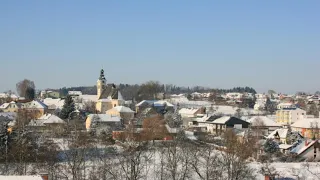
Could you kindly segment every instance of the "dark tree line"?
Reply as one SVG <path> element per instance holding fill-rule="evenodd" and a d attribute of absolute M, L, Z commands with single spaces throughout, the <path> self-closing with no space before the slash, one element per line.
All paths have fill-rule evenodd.
<path fill-rule="evenodd" d="M 149 81 L 142 84 L 132 84 L 134 85 L 126 84 L 121 84 L 117 85 L 125 100 L 130 100 L 135 99 L 139 101 L 145 99 L 157 99 L 161 98 L 158 95 L 165 92 L 167 94 L 189 94 L 193 92 L 205 93 L 206 92 L 211 92 L 213 91 L 219 93 L 238 92 L 242 93 L 246 92 L 255 94 L 256 92 L 254 88 L 248 87 L 237 87 L 230 89 L 213 89 L 201 86 L 187 87 L 178 86 L 170 84 L 162 84 L 157 81 Z M 60 95 L 64 98 L 68 93 L 68 91 L 80 91 L 84 94 L 94 95 L 97 94 L 97 90 L 96 86 L 81 86 L 79 87 L 72 87 L 68 88 L 64 87 L 59 89 Z"/>
<path fill-rule="evenodd" d="M 235 87 L 231 89 L 213 89 L 219 93 L 228 93 L 233 92 L 246 93 L 244 92 L 249 93 L 255 94 L 257 93 L 255 89 L 250 87 Z"/>

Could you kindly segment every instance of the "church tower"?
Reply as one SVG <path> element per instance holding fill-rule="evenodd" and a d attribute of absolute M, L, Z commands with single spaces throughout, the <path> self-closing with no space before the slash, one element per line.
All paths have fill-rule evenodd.
<path fill-rule="evenodd" d="M 100 76 L 97 82 L 97 96 L 98 96 L 97 98 L 99 99 L 103 90 L 104 89 L 105 89 L 106 84 L 106 80 L 104 75 L 104 71 L 105 70 L 101 69 L 100 74 Z"/>

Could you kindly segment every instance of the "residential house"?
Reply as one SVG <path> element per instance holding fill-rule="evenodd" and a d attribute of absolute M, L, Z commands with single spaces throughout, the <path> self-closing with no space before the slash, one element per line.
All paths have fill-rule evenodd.
<path fill-rule="evenodd" d="M 19 112 L 17 111 L 21 108 L 21 104 L 19 103 L 14 102 L 16 101 L 12 101 L 9 103 L 5 103 L 0 106 L 0 110 L 4 112 Z"/>
<path fill-rule="evenodd" d="M 294 134 L 297 136 L 297 139 L 301 139 L 304 137 L 298 132 L 294 132 L 296 131 L 291 132 L 287 129 L 289 128 L 279 128 L 272 132 L 267 136 L 267 139 L 272 139 L 274 140 L 280 144 L 288 144 L 287 141 L 287 137 Z M 290 133 L 292 134 L 289 134 Z"/>
<path fill-rule="evenodd" d="M 191 95 L 192 99 L 198 99 L 202 97 L 202 94 L 198 92 L 193 92 Z"/>
<path fill-rule="evenodd" d="M 277 110 L 276 113 L 276 122 L 283 125 L 291 124 L 296 122 L 302 118 L 302 117 L 306 116 L 306 111 L 299 108 L 282 108 L 284 109 Z"/>
<path fill-rule="evenodd" d="M 320 118 L 301 118 L 301 119 L 292 124 L 291 126 L 294 131 L 296 131 L 300 132 L 303 136 L 311 139 L 311 138 L 315 137 L 320 138 Z"/>
<path fill-rule="evenodd" d="M 267 95 L 266 94 L 256 93 L 255 95 L 256 99 L 267 99 Z"/>
<path fill-rule="evenodd" d="M 122 95 L 119 90 L 116 86 L 115 84 L 106 84 L 106 80 L 104 74 L 104 70 L 102 69 L 100 73 L 100 76 L 97 82 L 97 97 L 96 110 L 101 113 L 104 113 L 114 107 L 123 105 L 125 101 L 122 96 Z"/>
<path fill-rule="evenodd" d="M 179 110 L 179 114 L 180 114 L 182 118 L 190 118 L 197 117 L 197 114 L 202 114 L 204 113 L 204 109 L 202 108 L 183 108 Z"/>
<path fill-rule="evenodd" d="M 82 102 L 95 102 L 96 104 L 97 100 L 98 102 L 97 95 L 92 95 L 82 94 L 84 95 L 80 95 L 79 98 Z"/>
<path fill-rule="evenodd" d="M 44 114 L 44 115 L 37 119 L 31 120 L 28 126 L 38 131 L 43 131 L 41 132 L 47 131 L 51 131 L 56 133 L 60 133 L 64 132 L 64 128 L 66 124 L 66 122 L 60 118 L 55 115 L 51 114 Z"/>
<path fill-rule="evenodd" d="M 129 108 L 124 106 L 117 106 L 113 108 L 107 111 L 106 110 L 106 114 L 117 116 L 121 117 L 124 121 L 126 121 L 134 118 L 134 114 L 135 112 Z"/>
<path fill-rule="evenodd" d="M 300 161 L 316 162 L 320 161 L 320 141 L 318 140 L 305 140 L 305 141 L 301 143 L 297 146 L 291 150 L 291 153 L 295 154 L 297 159 Z"/>
<path fill-rule="evenodd" d="M 189 122 L 188 123 L 188 129 L 193 131 L 200 132 L 213 132 L 213 125 L 209 123 L 217 119 L 222 117 L 223 116 L 215 115 L 205 115 L 202 117 L 194 118 L 196 119 Z"/>
<path fill-rule="evenodd" d="M 320 102 L 320 97 L 317 95 L 314 95 L 307 97 L 308 101 L 308 104 L 319 104 Z"/>
<path fill-rule="evenodd" d="M 18 112 L 20 109 L 28 111 L 33 113 L 36 117 L 40 117 L 45 113 L 47 112 L 48 107 L 40 101 L 33 100 L 33 101 L 26 102 L 22 103 L 11 101 L 13 102 L 8 103 L 4 103 L 4 104 L 0 106 L 0 110 L 1 110 L 4 112 Z"/>
<path fill-rule="evenodd" d="M 50 98 L 46 98 L 42 100 L 43 103 L 48 106 L 48 113 L 54 113 L 56 111 L 60 111 L 62 108 L 64 104 L 64 99 L 59 99 L 61 98 L 56 99 Z"/>
<path fill-rule="evenodd" d="M 155 109 L 158 113 L 162 113 L 163 114 L 167 111 L 173 110 L 175 106 L 167 101 L 161 100 L 144 100 L 137 104 L 136 105 L 136 113 L 140 113 L 138 112 L 146 108 L 151 107 Z"/>
<path fill-rule="evenodd" d="M 121 128 L 123 124 L 122 119 L 118 116 L 116 116 L 108 114 L 89 114 L 87 118 L 85 124 L 86 122 L 86 130 L 89 131 L 94 131 L 98 134 L 100 134 L 104 132 L 110 132 L 121 129 Z"/>
<path fill-rule="evenodd" d="M 32 112 L 33 114 L 36 118 L 41 118 L 39 117 L 43 116 L 46 112 L 47 114 L 48 106 L 42 102 L 37 100 L 34 100 L 29 102 L 23 103 L 21 103 L 21 107 L 24 111 L 25 110 L 29 112 Z"/>
<path fill-rule="evenodd" d="M 54 91 L 41 91 L 40 95 L 42 99 L 47 98 L 51 98 L 55 99 L 60 98 L 60 92 Z"/>
<path fill-rule="evenodd" d="M 255 129 L 261 130 L 263 135 L 267 136 L 268 135 L 275 130 L 283 126 L 277 123 L 273 120 L 266 116 L 255 116 L 248 120 L 247 121 L 252 124 L 251 125 L 252 128 Z"/>
<path fill-rule="evenodd" d="M 228 93 L 226 94 L 226 98 L 230 100 L 241 100 L 243 97 L 243 93 L 234 92 L 232 93 Z"/>
<path fill-rule="evenodd" d="M 228 116 L 224 116 L 222 117 L 217 119 L 211 122 L 206 122 L 208 123 L 211 130 L 211 133 L 219 135 L 226 131 L 228 129 L 234 129 L 232 128 L 239 129 L 246 129 L 249 127 L 250 123 L 247 122 L 236 117 Z"/>
<path fill-rule="evenodd" d="M 68 95 L 74 96 L 78 96 L 82 95 L 82 92 L 80 91 L 68 91 Z"/>
<path fill-rule="evenodd" d="M 292 109 L 297 108 L 295 104 L 291 102 L 289 103 L 281 103 L 277 105 L 277 109 L 279 110 L 284 109 Z"/>
<path fill-rule="evenodd" d="M 267 136 L 267 139 L 273 139 L 277 142 L 283 144 L 287 144 L 287 139 L 288 129 L 286 128 L 280 128 L 275 130 Z"/>
<path fill-rule="evenodd" d="M 21 99 L 24 99 L 22 98 L 21 98 L 18 96 L 14 94 L 8 93 L 0 93 L 0 99 L 10 99 L 12 101 L 17 101 Z"/>

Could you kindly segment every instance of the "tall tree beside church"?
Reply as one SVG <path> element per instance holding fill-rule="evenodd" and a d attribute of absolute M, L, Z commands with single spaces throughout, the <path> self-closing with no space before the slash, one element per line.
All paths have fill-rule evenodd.
<path fill-rule="evenodd" d="M 16 84 L 16 88 L 17 92 L 20 97 L 25 97 L 27 99 L 34 99 L 35 95 L 35 85 L 33 81 L 26 79 L 25 79 L 21 81 Z"/>
<path fill-rule="evenodd" d="M 64 119 L 68 119 L 72 112 L 75 111 L 75 105 L 73 100 L 71 96 L 69 95 L 67 95 L 65 99 L 65 101 L 62 109 L 60 113 L 60 118 Z"/>

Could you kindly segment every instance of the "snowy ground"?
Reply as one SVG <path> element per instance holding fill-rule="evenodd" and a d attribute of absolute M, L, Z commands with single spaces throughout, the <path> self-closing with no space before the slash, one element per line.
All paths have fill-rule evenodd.
<path fill-rule="evenodd" d="M 318 163 L 307 163 L 309 164 L 303 163 L 272 163 L 271 166 L 275 168 L 277 173 L 280 177 L 284 178 L 288 178 L 306 180 L 316 180 L 320 179 L 320 164 Z M 263 180 L 265 176 L 258 172 L 261 170 L 261 164 L 257 163 L 252 163 L 251 166 L 257 171 L 257 175 L 256 176 L 257 180 Z"/>

